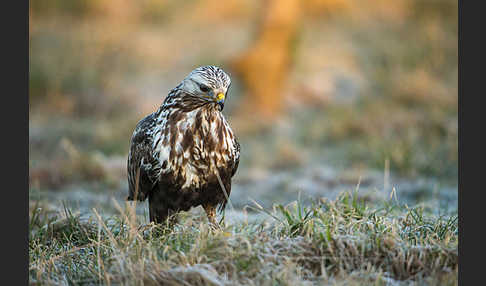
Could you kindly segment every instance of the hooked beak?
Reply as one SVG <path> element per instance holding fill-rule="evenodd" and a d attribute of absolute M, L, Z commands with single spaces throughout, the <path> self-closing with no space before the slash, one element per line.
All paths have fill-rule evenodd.
<path fill-rule="evenodd" d="M 220 107 L 222 111 L 224 107 L 225 94 L 221 92 L 219 92 L 216 96 L 215 101 L 216 99 L 216 102 Z"/>

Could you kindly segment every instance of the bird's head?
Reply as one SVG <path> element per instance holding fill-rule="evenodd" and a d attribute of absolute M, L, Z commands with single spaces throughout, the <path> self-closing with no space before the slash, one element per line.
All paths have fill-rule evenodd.
<path fill-rule="evenodd" d="M 223 110 L 227 92 L 231 83 L 230 77 L 220 68 L 215 66 L 203 66 L 195 69 L 183 80 L 181 88 L 183 92 L 191 96 L 197 97 L 205 102 L 217 104 Z"/>

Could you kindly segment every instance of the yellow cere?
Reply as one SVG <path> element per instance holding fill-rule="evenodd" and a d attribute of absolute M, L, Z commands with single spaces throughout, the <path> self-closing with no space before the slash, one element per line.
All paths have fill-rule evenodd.
<path fill-rule="evenodd" d="M 225 97 L 224 93 L 220 93 L 222 92 L 218 93 L 216 97 L 218 101 L 224 100 L 225 98 Z"/>

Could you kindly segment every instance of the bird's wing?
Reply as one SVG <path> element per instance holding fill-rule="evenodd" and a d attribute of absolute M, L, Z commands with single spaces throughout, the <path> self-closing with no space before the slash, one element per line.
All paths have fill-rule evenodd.
<path fill-rule="evenodd" d="M 127 167 L 128 176 L 129 194 L 126 200 L 135 200 L 144 201 L 155 186 L 157 182 L 158 175 L 160 171 L 160 164 L 157 156 L 154 156 L 153 145 L 153 137 L 155 124 L 152 116 L 148 116 L 139 122 L 132 136 L 130 144 L 130 148 Z"/>
<path fill-rule="evenodd" d="M 234 140 L 236 150 L 235 155 L 233 167 L 231 177 L 233 177 L 237 170 L 239 164 L 240 156 L 240 145 L 236 138 L 236 136 Z"/>

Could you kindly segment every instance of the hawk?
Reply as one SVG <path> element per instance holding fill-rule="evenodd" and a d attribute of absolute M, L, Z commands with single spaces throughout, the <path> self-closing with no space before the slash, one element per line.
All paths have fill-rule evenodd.
<path fill-rule="evenodd" d="M 195 206 L 202 205 L 211 224 L 216 225 L 216 210 L 224 210 L 231 191 L 231 179 L 238 168 L 240 155 L 240 146 L 222 112 L 231 82 L 229 77 L 221 68 L 214 66 L 205 66 L 194 69 L 178 86 L 171 90 L 158 110 L 139 121 L 131 138 L 127 165 L 129 192 L 127 200 L 145 201 L 148 197 L 150 221 L 161 224 L 171 215 L 180 211 L 186 211 Z"/>

